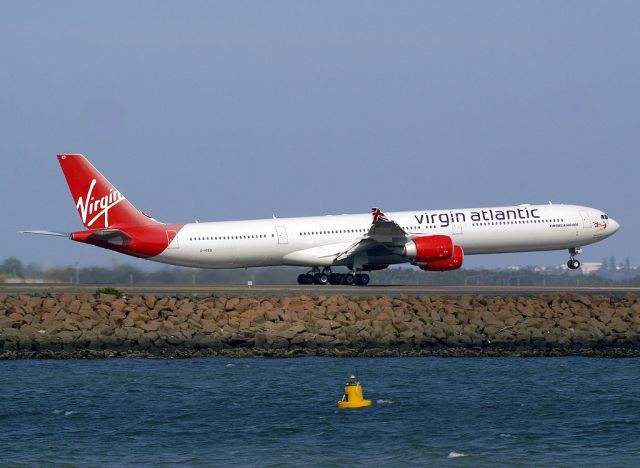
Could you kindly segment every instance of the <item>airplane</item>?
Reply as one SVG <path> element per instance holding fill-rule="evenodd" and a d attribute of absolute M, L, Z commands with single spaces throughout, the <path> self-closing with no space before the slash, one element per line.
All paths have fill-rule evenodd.
<path fill-rule="evenodd" d="M 466 255 L 558 250 L 569 249 L 568 268 L 574 270 L 580 267 L 579 255 L 583 246 L 598 242 L 616 233 L 620 225 L 602 211 L 590 207 L 558 204 L 538 205 L 525 204 L 499 207 L 395 212 L 385 214 L 378 208 L 372 208 L 372 214 L 334 215 L 307 217 L 179 224 L 165 224 L 140 211 L 81 154 L 60 154 L 58 159 L 85 230 L 67 233 L 47 231 L 20 231 L 24 233 L 63 236 L 75 241 L 93 245 L 136 257 L 173 265 L 202 268 L 239 268 L 288 265 L 310 267 L 309 271 L 298 276 L 298 284 L 323 284 L 367 285 L 371 281 L 368 272 L 383 269 L 393 264 L 409 263 L 427 271 L 447 271 L 460 269 Z M 347 267 L 348 273 L 335 273 L 333 267 Z"/>

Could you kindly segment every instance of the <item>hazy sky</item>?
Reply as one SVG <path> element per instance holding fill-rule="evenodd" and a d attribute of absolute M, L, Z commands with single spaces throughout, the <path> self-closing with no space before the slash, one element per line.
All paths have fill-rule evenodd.
<path fill-rule="evenodd" d="M 640 2 L 536 1 L 263 2 L 129 1 L 4 1 L 0 13 L 0 97 L 1 203 L 0 260 L 10 256 L 45 264 L 106 264 L 113 259 L 108 251 L 60 239 L 16 234 L 21 229 L 82 230 L 82 226 L 55 156 L 62 152 L 85 154 L 137 207 L 166 222 L 207 221 L 366 212 L 374 205 L 390 211 L 556 202 L 583 204 L 605 210 L 623 226 L 615 237 L 586 248 L 581 261 L 598 261 L 611 255 L 640 264 L 637 182 L 640 170 Z M 567 260 L 566 251 L 467 257 L 469 267 L 517 264 L 559 264 Z"/>

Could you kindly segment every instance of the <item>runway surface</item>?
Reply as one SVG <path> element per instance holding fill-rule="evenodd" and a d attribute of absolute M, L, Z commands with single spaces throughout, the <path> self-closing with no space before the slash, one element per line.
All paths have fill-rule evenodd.
<path fill-rule="evenodd" d="M 438 295 L 456 296 L 461 295 L 519 295 L 526 296 L 548 294 L 560 294 L 610 295 L 621 296 L 627 294 L 640 294 L 640 287 L 560 287 L 504 286 L 398 286 L 394 285 L 357 287 L 359 286 L 279 285 L 153 285 L 142 284 L 138 285 L 98 284 L 6 284 L 0 285 L 0 294 L 12 295 L 22 294 L 69 293 L 75 294 L 84 293 L 94 293 L 98 288 L 113 287 L 130 295 L 148 294 L 159 295 L 193 295 L 244 296 L 290 296 L 305 295 L 309 296 L 328 295 L 365 296 Z"/>

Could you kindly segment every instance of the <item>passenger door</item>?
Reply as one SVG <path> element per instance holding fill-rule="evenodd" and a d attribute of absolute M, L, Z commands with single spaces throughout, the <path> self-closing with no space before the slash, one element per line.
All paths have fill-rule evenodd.
<path fill-rule="evenodd" d="M 278 244 L 288 244 L 288 239 L 286 230 L 284 226 L 275 226 L 276 230 L 278 242 Z"/>
<path fill-rule="evenodd" d="M 462 223 L 460 222 L 453 222 L 452 225 L 452 234 L 455 235 L 453 236 L 462 234 Z"/>
<path fill-rule="evenodd" d="M 593 227 L 592 222 L 589 215 L 586 211 L 582 210 L 580 210 L 580 215 L 582 219 L 583 224 L 583 228 L 591 228 Z"/>

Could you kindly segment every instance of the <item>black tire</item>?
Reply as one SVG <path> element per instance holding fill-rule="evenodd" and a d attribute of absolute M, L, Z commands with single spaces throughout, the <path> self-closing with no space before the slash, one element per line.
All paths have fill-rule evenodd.
<path fill-rule="evenodd" d="M 360 280 L 359 284 L 363 286 L 367 286 L 369 284 L 370 280 L 370 276 L 367 274 L 364 274 L 360 275 Z"/>
<path fill-rule="evenodd" d="M 346 274 L 344 278 L 344 284 L 350 286 L 354 284 L 356 280 L 355 275 L 351 274 Z"/>
<path fill-rule="evenodd" d="M 326 285 L 328 282 L 328 278 L 326 274 L 322 273 L 316 273 L 314 276 L 314 284 L 321 285 Z"/>
<path fill-rule="evenodd" d="M 306 284 L 306 274 L 301 274 L 297 276 L 297 281 L 299 285 L 303 285 Z"/>
<path fill-rule="evenodd" d="M 330 273 L 329 278 L 329 280 L 328 280 L 331 285 L 334 285 L 339 284 L 339 275 L 335 273 Z"/>
<path fill-rule="evenodd" d="M 567 263 L 567 265 L 569 269 L 574 270 L 580 268 L 581 264 L 577 259 L 570 259 Z"/>
<path fill-rule="evenodd" d="M 305 275 L 305 284 L 309 285 L 313 284 L 314 280 L 314 275 L 313 275 L 309 273 Z"/>

